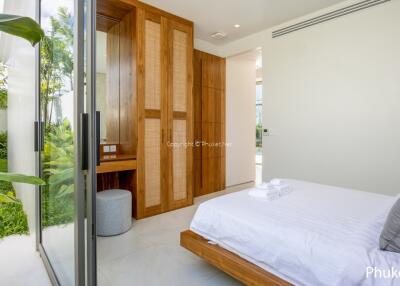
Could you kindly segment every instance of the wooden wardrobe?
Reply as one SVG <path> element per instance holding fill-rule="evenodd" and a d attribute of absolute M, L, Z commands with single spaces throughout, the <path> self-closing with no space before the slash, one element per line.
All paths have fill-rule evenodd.
<path fill-rule="evenodd" d="M 219 191 L 225 189 L 225 152 L 226 148 L 225 143 L 225 74 L 226 64 L 225 59 L 210 54 L 195 50 L 194 53 L 194 132 L 195 142 L 201 142 L 201 144 L 196 144 L 194 151 L 194 195 L 199 196 Z"/>
<path fill-rule="evenodd" d="M 127 30 L 125 25 L 120 28 L 125 36 L 120 47 L 121 53 L 130 55 L 123 60 L 131 64 L 131 69 L 120 70 L 121 79 L 128 78 L 132 79 L 130 90 L 133 96 L 131 115 L 135 117 L 125 128 L 133 129 L 132 137 L 136 167 L 132 180 L 133 208 L 133 216 L 138 219 L 158 214 L 193 204 L 193 148 L 187 145 L 193 141 L 193 23 L 189 21 L 136 0 L 97 0 L 97 12 L 99 16 L 119 21 L 126 19 L 126 23 L 132 25 L 132 29 Z M 121 172 L 116 178 L 120 181 L 118 186 L 129 186 L 121 180 L 122 176 Z"/>
<path fill-rule="evenodd" d="M 192 168 L 193 164 L 193 149 L 186 144 L 193 141 L 193 109 L 192 105 L 193 71 L 192 67 L 193 47 L 193 28 L 192 24 L 143 9 L 137 9 L 137 46 L 138 120 L 138 149 L 137 160 L 138 164 L 137 177 L 137 211 L 136 216 L 139 218 L 161 213 L 192 204 L 193 200 Z"/>

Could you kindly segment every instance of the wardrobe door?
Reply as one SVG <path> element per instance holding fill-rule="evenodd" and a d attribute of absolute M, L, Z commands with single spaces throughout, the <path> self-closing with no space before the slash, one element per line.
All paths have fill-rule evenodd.
<path fill-rule="evenodd" d="M 194 51 L 194 96 L 195 140 L 199 142 L 206 142 L 209 144 L 200 145 L 195 147 L 194 162 L 194 196 L 200 196 L 219 191 L 225 189 L 225 89 L 225 59 L 199 51 Z"/>
<path fill-rule="evenodd" d="M 170 84 L 168 100 L 168 114 L 169 142 L 173 144 L 168 144 L 169 172 L 169 209 L 174 209 L 192 204 L 193 200 L 193 185 L 192 181 L 193 159 L 193 146 L 189 146 L 193 143 L 193 109 L 192 105 L 193 71 L 192 60 L 193 56 L 193 35 L 192 28 L 174 21 L 169 21 L 169 40 L 170 62 L 169 66 Z"/>
<path fill-rule="evenodd" d="M 166 79 L 163 76 L 163 69 L 165 65 L 163 53 L 163 44 L 166 40 L 163 31 L 167 25 L 163 18 L 140 9 L 138 9 L 137 27 L 138 29 L 138 82 L 138 153 L 137 160 L 138 164 L 137 175 L 137 204 L 136 217 L 140 218 L 157 214 L 165 211 L 167 196 L 167 186 L 165 181 L 166 152 L 165 148 L 166 120 L 166 102 L 167 94 L 165 86 Z"/>
<path fill-rule="evenodd" d="M 204 162 L 203 167 L 203 194 L 206 194 L 223 190 L 225 187 L 225 145 L 222 143 L 225 143 L 225 59 L 212 55 L 204 54 L 202 65 L 202 85 L 203 89 L 202 98 L 202 127 L 204 138 L 202 139 L 212 145 L 203 147 L 204 151 L 202 154 Z"/>

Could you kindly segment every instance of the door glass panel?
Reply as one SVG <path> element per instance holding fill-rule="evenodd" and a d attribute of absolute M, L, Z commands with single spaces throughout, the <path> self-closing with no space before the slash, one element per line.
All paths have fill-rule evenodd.
<path fill-rule="evenodd" d="M 119 27 L 119 23 L 112 23 L 114 24 L 107 32 L 97 31 L 96 38 L 97 43 L 96 44 L 97 49 L 96 56 L 96 79 L 97 109 L 102 113 L 100 130 L 101 134 L 101 144 L 120 144 L 120 62 Z"/>
<path fill-rule="evenodd" d="M 75 211 L 74 194 L 75 190 L 74 181 L 74 155 L 75 151 L 74 140 L 74 133 L 76 129 L 76 122 L 74 122 L 73 51 L 74 0 L 41 0 L 41 23 L 47 36 L 41 47 L 40 56 L 41 60 L 40 69 L 41 91 L 40 89 L 41 114 L 44 130 L 44 149 L 41 153 L 41 173 L 47 184 L 41 191 L 41 226 L 42 230 L 41 243 L 60 284 L 65 285 L 73 285 L 75 277 L 74 268 L 74 217 Z"/>

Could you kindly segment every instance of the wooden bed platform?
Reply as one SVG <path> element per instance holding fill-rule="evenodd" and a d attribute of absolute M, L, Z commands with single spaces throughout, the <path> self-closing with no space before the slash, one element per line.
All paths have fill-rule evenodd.
<path fill-rule="evenodd" d="M 208 241 L 201 236 L 189 230 L 180 233 L 180 245 L 229 275 L 246 285 L 261 285 L 272 286 L 292 285 L 292 284 L 268 272 L 256 265 L 221 247 L 217 245 L 209 244 Z"/>

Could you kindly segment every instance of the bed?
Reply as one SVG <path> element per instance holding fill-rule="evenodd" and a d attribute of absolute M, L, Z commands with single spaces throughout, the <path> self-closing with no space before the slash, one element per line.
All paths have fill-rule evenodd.
<path fill-rule="evenodd" d="M 375 267 L 379 269 L 400 268 L 400 254 L 378 250 L 379 236 L 388 213 L 395 200 L 394 197 L 322 185 L 307 182 L 285 179 L 290 185 L 293 191 L 289 194 L 272 201 L 261 200 L 250 196 L 246 190 L 219 197 L 205 202 L 199 206 L 188 230 L 181 234 L 181 245 L 247 285 L 396 285 L 394 279 L 366 276 L 367 267 Z"/>

